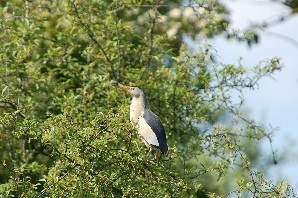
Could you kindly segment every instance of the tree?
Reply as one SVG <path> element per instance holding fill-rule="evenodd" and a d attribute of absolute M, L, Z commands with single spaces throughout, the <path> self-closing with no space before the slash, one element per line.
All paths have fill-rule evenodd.
<path fill-rule="evenodd" d="M 293 195 L 291 187 L 284 182 L 274 184 L 264 178 L 262 172 L 254 169 L 258 154 L 257 141 L 266 138 L 271 141 L 271 131 L 244 116 L 241 110 L 242 98 L 237 105 L 231 99 L 232 92 L 237 90 L 241 97 L 241 91 L 246 88 L 253 89 L 261 78 L 272 75 L 282 67 L 277 57 L 263 61 L 252 69 L 248 69 L 239 62 L 239 65 L 225 65 L 216 61 L 216 51 L 209 43 L 201 44 L 199 49 L 192 51 L 184 42 L 185 37 L 194 38 L 198 36 L 207 38 L 222 34 L 229 25 L 228 13 L 222 4 L 215 1 L 204 1 L 183 3 L 176 1 L 25 1 L 14 0 L 1 3 L 1 41 L 1 86 L 0 111 L 1 143 L 1 180 L 0 191 L 3 196 L 28 197 L 96 197 L 100 196 L 113 197 L 136 197 L 140 196 L 155 197 L 171 196 L 176 197 L 208 197 L 226 196 L 232 194 L 260 197 L 289 196 Z M 145 88 L 150 107 L 161 117 L 167 132 L 172 159 L 148 160 L 145 157 L 147 149 L 138 143 L 136 132 L 130 125 L 128 119 L 128 98 L 112 85 L 115 83 L 134 84 Z"/>

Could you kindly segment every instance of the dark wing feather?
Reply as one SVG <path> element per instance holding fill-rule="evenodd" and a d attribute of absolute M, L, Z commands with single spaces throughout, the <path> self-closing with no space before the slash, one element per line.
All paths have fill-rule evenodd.
<path fill-rule="evenodd" d="M 151 128 L 155 134 L 157 138 L 159 144 L 159 148 L 162 152 L 163 154 L 167 153 L 168 149 L 166 136 L 163 125 L 162 124 L 158 117 L 149 109 L 145 109 L 144 112 L 143 117 L 148 124 Z"/>

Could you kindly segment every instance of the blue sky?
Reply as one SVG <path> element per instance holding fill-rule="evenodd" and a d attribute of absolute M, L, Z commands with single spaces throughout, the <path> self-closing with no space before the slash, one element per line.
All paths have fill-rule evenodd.
<path fill-rule="evenodd" d="M 262 60 L 274 57 L 280 57 L 281 61 L 284 65 L 284 69 L 275 75 L 273 79 L 267 78 L 260 81 L 259 89 L 244 92 L 244 96 L 246 100 L 246 105 L 251 111 L 251 117 L 260 122 L 279 128 L 274 137 L 273 142 L 274 149 L 277 150 L 279 156 L 288 156 L 284 162 L 279 163 L 268 170 L 267 178 L 276 181 L 280 178 L 287 180 L 295 187 L 296 193 L 298 192 L 298 45 L 293 42 L 273 36 L 264 32 L 260 32 L 260 43 L 250 48 L 244 43 L 242 44 L 235 41 L 228 41 L 223 38 L 218 38 L 212 41 L 219 54 L 219 60 L 224 63 L 236 63 L 241 56 L 243 59 L 242 64 L 252 66 L 256 65 Z M 227 6 L 231 13 L 232 28 L 243 30 L 253 22 L 259 22 L 270 21 L 289 12 L 287 7 L 269 0 L 245 0 L 237 1 L 221 0 Z M 288 20 L 267 29 L 268 31 L 278 33 L 286 36 L 298 41 L 298 13 Z M 263 145 L 264 151 L 269 153 L 270 147 L 268 143 L 264 142 Z M 286 148 L 288 155 L 281 152 Z"/>

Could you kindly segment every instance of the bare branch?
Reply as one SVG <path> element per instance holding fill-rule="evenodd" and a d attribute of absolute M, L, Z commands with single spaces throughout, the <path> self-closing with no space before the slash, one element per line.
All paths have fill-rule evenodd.
<path fill-rule="evenodd" d="M 284 40 L 292 44 L 296 47 L 298 47 L 298 41 L 288 36 L 274 32 L 267 30 L 269 28 L 284 22 L 294 16 L 293 13 L 288 13 L 288 14 L 280 16 L 277 18 L 273 20 L 269 21 L 265 21 L 261 23 L 253 23 L 251 26 L 252 29 L 258 29 L 267 34 L 271 36 L 273 36 Z"/>
<path fill-rule="evenodd" d="M 285 35 L 270 31 L 263 29 L 260 30 L 267 34 L 271 36 L 273 36 L 284 40 L 288 42 L 298 48 L 298 41 L 292 38 Z"/>

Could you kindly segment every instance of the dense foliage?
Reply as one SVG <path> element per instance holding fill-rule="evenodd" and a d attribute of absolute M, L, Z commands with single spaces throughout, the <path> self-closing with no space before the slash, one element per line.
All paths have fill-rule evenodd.
<path fill-rule="evenodd" d="M 242 89 L 255 89 L 261 78 L 272 75 L 282 67 L 278 58 L 267 59 L 254 67 L 245 67 L 240 60 L 238 65 L 222 64 L 216 60 L 216 50 L 206 42 L 201 42 L 198 49 L 193 50 L 183 42 L 188 39 L 195 41 L 213 37 L 224 33 L 229 25 L 228 13 L 224 6 L 214 0 L 183 3 L 176 1 L 123 1 L 111 0 L 107 1 L 83 0 L 78 1 L 54 0 L 26 1 L 13 0 L 1 2 L 0 24 L 1 28 L 0 66 L 0 131 L 0 191 L 1 197 L 199 197 L 239 196 L 272 197 L 294 196 L 291 188 L 286 182 L 274 183 L 265 179 L 262 170 L 255 169 L 259 155 L 258 142 L 263 139 L 271 140 L 272 131 L 245 116 L 241 109 L 243 101 L 241 95 Z M 115 87 L 116 83 L 141 86 L 144 90 L 150 106 L 161 118 L 167 133 L 171 159 L 165 157 L 155 160 L 149 160 L 146 156 L 148 149 L 138 141 L 136 132 L 129 123 L 129 97 Z M 247 35 L 244 39 L 248 42 L 255 37 Z M 239 101 L 231 100 L 235 94 L 239 96 Z M 275 163 L 275 152 L 272 159 Z"/>

